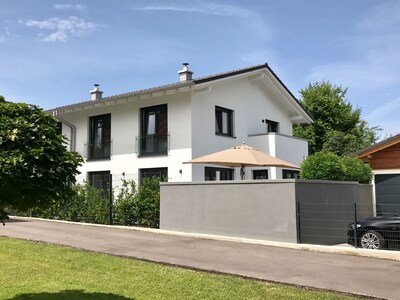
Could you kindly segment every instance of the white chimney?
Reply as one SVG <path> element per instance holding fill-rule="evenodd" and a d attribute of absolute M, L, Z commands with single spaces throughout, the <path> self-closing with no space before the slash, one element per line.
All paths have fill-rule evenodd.
<path fill-rule="evenodd" d="M 103 93 L 99 88 L 99 84 L 94 84 L 94 89 L 90 91 L 91 96 L 91 100 L 93 101 L 97 100 L 102 99 L 102 93 Z"/>
<path fill-rule="evenodd" d="M 188 65 L 190 64 L 186 63 L 183 63 L 183 69 L 178 72 L 179 76 L 180 82 L 185 81 L 192 80 L 192 76 L 193 72 L 189 70 Z"/>

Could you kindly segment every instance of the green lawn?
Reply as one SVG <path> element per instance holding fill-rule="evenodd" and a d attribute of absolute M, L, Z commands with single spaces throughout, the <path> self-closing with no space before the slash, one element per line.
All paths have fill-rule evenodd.
<path fill-rule="evenodd" d="M 0 258 L 1 264 L 0 287 L 0 299 L 31 300 L 88 299 L 92 300 L 155 299 L 353 299 L 340 295 L 254 281 L 230 276 L 218 275 L 115 257 L 107 255 L 97 254 L 56 246 L 33 242 L 29 242 L 6 238 L 0 238 Z"/>

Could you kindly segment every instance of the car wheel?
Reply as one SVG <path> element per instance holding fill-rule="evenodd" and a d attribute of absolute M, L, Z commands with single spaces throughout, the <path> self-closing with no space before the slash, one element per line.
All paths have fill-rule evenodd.
<path fill-rule="evenodd" d="M 385 246 L 385 241 L 381 234 L 377 232 L 373 231 L 368 231 L 361 235 L 360 241 L 361 247 L 365 249 L 383 249 Z"/>

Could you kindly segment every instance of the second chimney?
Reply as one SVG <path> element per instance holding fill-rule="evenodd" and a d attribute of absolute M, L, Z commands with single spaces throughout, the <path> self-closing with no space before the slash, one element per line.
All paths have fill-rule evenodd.
<path fill-rule="evenodd" d="M 94 89 L 90 91 L 91 99 L 93 101 L 97 100 L 102 99 L 102 95 L 103 93 L 99 88 L 99 84 L 94 84 Z"/>
<path fill-rule="evenodd" d="M 190 64 L 186 63 L 183 63 L 183 69 L 178 72 L 179 76 L 180 82 L 185 81 L 187 81 L 192 80 L 192 76 L 193 72 L 189 70 L 188 65 Z"/>

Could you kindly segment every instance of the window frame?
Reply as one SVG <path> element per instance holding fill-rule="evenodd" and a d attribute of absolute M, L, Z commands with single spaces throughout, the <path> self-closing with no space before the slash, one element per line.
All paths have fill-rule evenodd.
<path fill-rule="evenodd" d="M 156 168 L 143 168 L 139 169 L 139 184 L 141 184 L 143 180 L 143 179 L 148 178 L 155 177 L 159 177 L 161 182 L 166 176 L 168 179 L 168 167 L 160 167 Z M 148 176 L 144 176 L 145 171 L 146 172 L 153 173 L 159 172 L 159 176 L 153 175 Z"/>
<path fill-rule="evenodd" d="M 105 192 L 109 192 L 110 188 L 111 186 L 112 188 L 112 175 L 110 171 L 108 170 L 106 171 L 93 171 L 87 172 L 87 179 L 90 186 L 97 188 L 105 193 Z M 98 184 L 94 184 L 94 180 L 95 182 L 97 180 L 94 178 L 92 178 L 96 176 L 103 176 L 101 184 L 98 187 Z M 106 178 L 107 180 L 104 179 Z"/>
<path fill-rule="evenodd" d="M 296 170 L 286 169 L 282 169 L 282 179 L 297 179 L 301 178 L 299 177 L 300 171 Z M 291 177 L 293 174 L 293 177 L 287 178 L 286 177 L 287 174 L 291 174 Z"/>
<path fill-rule="evenodd" d="M 221 175 L 219 181 L 225 181 L 234 180 L 235 178 L 235 169 L 231 168 L 227 168 L 209 167 L 205 167 L 204 170 L 204 180 L 207 181 L 217 181 L 216 172 L 219 171 L 220 173 L 221 174 L 221 172 L 225 172 L 230 173 L 228 177 L 232 177 L 231 178 L 225 179 L 221 179 Z M 207 171 L 211 171 L 215 172 L 215 176 L 211 177 L 210 175 L 208 180 L 207 177 Z M 211 178 L 213 179 L 210 179 Z"/>
<path fill-rule="evenodd" d="M 219 106 L 215 106 L 215 134 L 220 136 L 233 137 L 234 137 L 234 111 L 230 109 Z M 224 114 L 226 114 L 226 123 L 224 126 Z"/>
<path fill-rule="evenodd" d="M 269 178 L 269 170 L 267 169 L 262 169 L 258 170 L 252 170 L 252 176 L 253 180 L 268 180 Z M 257 178 L 257 177 L 261 176 L 256 174 L 258 173 L 259 174 L 265 173 L 263 174 L 266 174 L 266 178 Z"/>
<path fill-rule="evenodd" d="M 138 147 L 138 156 L 150 156 L 167 155 L 169 148 L 168 141 L 169 137 L 168 128 L 168 105 L 166 104 L 157 105 L 148 107 L 144 107 L 140 109 L 140 131 Z M 150 116 L 154 116 L 151 119 Z M 149 132 L 150 128 L 152 130 Z"/>
<path fill-rule="evenodd" d="M 267 133 L 279 133 L 279 122 L 273 121 L 268 119 L 264 119 L 264 121 L 267 127 L 266 129 Z"/>
<path fill-rule="evenodd" d="M 88 160 L 96 160 L 111 159 L 111 113 L 99 115 L 89 117 L 89 130 L 88 151 Z M 105 123 L 102 125 L 100 147 L 96 148 L 97 143 L 98 145 L 97 139 L 98 135 L 95 134 L 96 129 L 95 127 L 101 119 Z"/>

